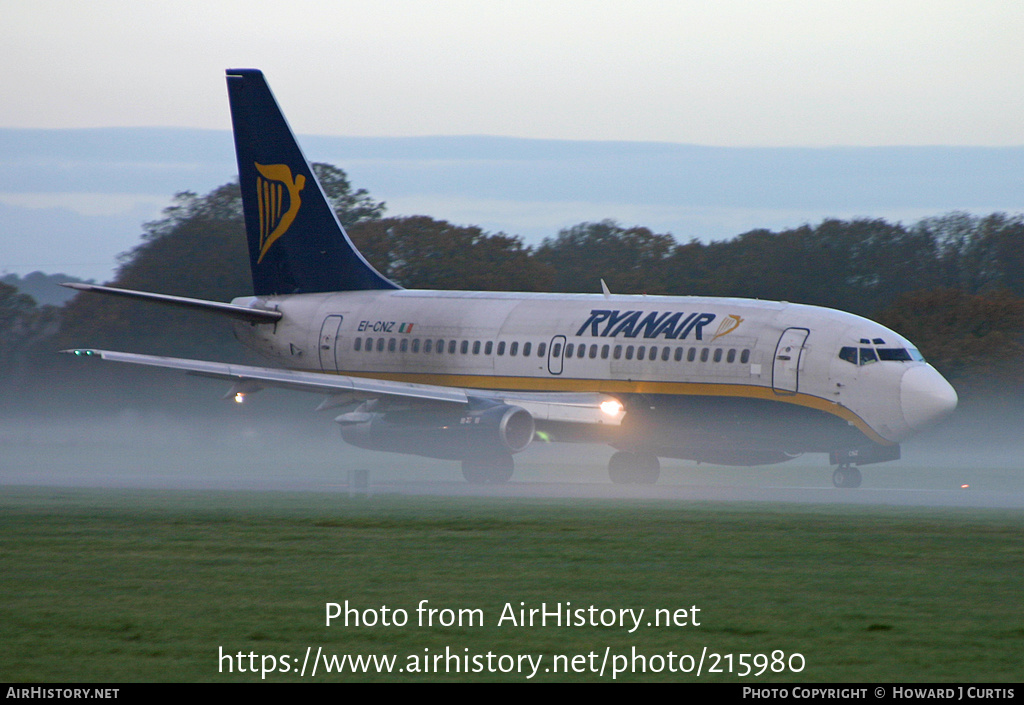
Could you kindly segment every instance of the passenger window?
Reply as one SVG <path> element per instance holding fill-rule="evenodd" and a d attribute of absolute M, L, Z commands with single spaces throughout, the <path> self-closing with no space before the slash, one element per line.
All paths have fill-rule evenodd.
<path fill-rule="evenodd" d="M 505 349 L 506 345 L 504 341 L 500 341 L 498 344 L 497 349 L 497 354 L 500 356 L 504 356 L 505 352 Z"/>
<path fill-rule="evenodd" d="M 426 339 L 424 342 L 423 353 L 431 353 L 433 350 L 433 339 Z"/>
<path fill-rule="evenodd" d="M 460 353 L 464 355 L 468 353 L 469 347 L 469 342 L 466 340 L 462 340 L 460 347 Z"/>
<path fill-rule="evenodd" d="M 662 361 L 668 361 L 669 359 L 670 352 L 670 348 L 666 345 L 662 350 Z"/>
<path fill-rule="evenodd" d="M 674 355 L 674 359 L 677 363 L 682 360 L 683 352 L 684 349 L 680 347 L 676 347 Z"/>
<path fill-rule="evenodd" d="M 376 345 L 377 352 L 382 352 L 384 351 L 385 339 L 383 338 L 378 338 L 377 341 L 377 347 Z"/>
<path fill-rule="evenodd" d="M 480 352 L 481 348 L 481 342 L 479 341 L 475 341 L 473 342 L 472 353 L 477 356 Z"/>
<path fill-rule="evenodd" d="M 420 339 L 416 338 L 418 339 L 413 339 L 412 348 L 412 352 L 417 354 L 420 350 Z"/>
<path fill-rule="evenodd" d="M 719 348 L 715 348 L 713 359 L 715 363 L 721 362 L 723 354 L 723 349 Z"/>
<path fill-rule="evenodd" d="M 585 356 L 586 352 L 586 344 L 579 344 L 577 351 L 577 359 L 581 359 Z"/>
<path fill-rule="evenodd" d="M 488 356 L 492 354 L 493 346 L 493 341 L 487 341 L 485 347 L 485 355 L 489 355 Z"/>
<path fill-rule="evenodd" d="M 527 342 L 523 344 L 523 356 L 529 356 L 531 352 L 532 348 L 532 342 Z"/>
<path fill-rule="evenodd" d="M 388 351 L 391 352 L 395 352 L 396 348 L 396 339 L 392 338 L 391 337 L 388 341 Z"/>
<path fill-rule="evenodd" d="M 744 364 L 748 363 L 750 358 L 750 351 L 746 349 L 741 352 L 741 363 Z"/>
<path fill-rule="evenodd" d="M 566 346 L 566 357 L 572 357 L 574 350 L 574 344 L 569 342 Z M 553 355 L 558 356 L 559 352 L 553 352 Z M 557 350 L 557 345 L 556 348 Z"/>
<path fill-rule="evenodd" d="M 538 346 L 537 356 L 542 358 L 545 354 L 546 350 L 546 343 L 541 342 Z"/>
<path fill-rule="evenodd" d="M 399 351 L 403 353 L 409 352 L 408 351 L 409 340 L 406 337 L 401 340 Z"/>
<path fill-rule="evenodd" d="M 357 337 L 354 341 L 354 350 L 356 351 L 360 351 L 361 349 L 362 339 Z"/>
<path fill-rule="evenodd" d="M 727 362 L 731 364 L 735 362 L 736 354 L 736 349 L 729 349 L 727 356 Z"/>
<path fill-rule="evenodd" d="M 709 355 L 709 348 L 705 348 L 701 350 L 700 359 L 701 362 L 707 362 Z"/>
<path fill-rule="evenodd" d="M 443 354 L 445 346 L 445 341 L 442 339 L 438 339 L 436 345 L 436 350 L 438 354 Z"/>
<path fill-rule="evenodd" d="M 518 346 L 519 345 L 517 341 L 511 343 L 510 348 L 509 354 L 512 356 L 517 356 Z"/>
<path fill-rule="evenodd" d="M 448 353 L 451 354 L 455 354 L 457 345 L 457 341 L 453 340 L 451 340 L 448 344 Z"/>
<path fill-rule="evenodd" d="M 595 343 L 590 346 L 590 350 L 589 355 L 590 359 L 594 359 L 597 357 L 598 347 Z"/>
<path fill-rule="evenodd" d="M 694 362 L 696 355 L 696 349 L 692 347 L 688 349 L 687 360 L 689 362 Z"/>
<path fill-rule="evenodd" d="M 601 349 L 601 359 L 608 359 L 610 347 L 609 345 L 603 345 Z"/>
<path fill-rule="evenodd" d="M 613 353 L 613 359 L 617 360 L 621 358 L 622 349 L 622 345 L 615 345 Z"/>
<path fill-rule="evenodd" d="M 649 359 L 653 361 L 657 359 L 658 347 L 656 346 L 651 346 Z"/>
<path fill-rule="evenodd" d="M 626 347 L 626 360 L 631 360 L 633 357 L 634 350 L 634 346 L 630 345 Z"/>
<path fill-rule="evenodd" d="M 644 360 L 645 356 L 645 347 L 640 345 L 637 349 L 637 360 Z M 627 348 L 627 359 L 629 359 L 632 348 Z"/>

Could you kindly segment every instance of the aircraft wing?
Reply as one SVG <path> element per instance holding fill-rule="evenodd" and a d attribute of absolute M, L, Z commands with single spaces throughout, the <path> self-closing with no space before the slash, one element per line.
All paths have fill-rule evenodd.
<path fill-rule="evenodd" d="M 324 394 L 330 396 L 345 395 L 355 399 L 369 399 L 385 397 L 414 401 L 468 404 L 474 399 L 488 399 L 525 408 L 535 419 L 545 421 L 619 426 L 624 416 L 622 404 L 610 395 L 593 393 L 524 392 L 462 388 L 312 372 L 92 349 L 72 349 L 61 352 L 81 357 L 94 357 L 109 361 L 180 370 L 194 375 L 225 380 L 234 384 L 231 394 L 237 391 L 251 393 L 265 387 L 273 387 Z"/>

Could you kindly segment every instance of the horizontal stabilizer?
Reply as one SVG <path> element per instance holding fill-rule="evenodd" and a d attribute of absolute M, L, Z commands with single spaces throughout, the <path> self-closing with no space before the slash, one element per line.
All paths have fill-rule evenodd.
<path fill-rule="evenodd" d="M 63 283 L 61 286 L 77 290 L 142 300 L 194 310 L 201 310 L 254 323 L 272 323 L 281 319 L 282 315 L 279 311 L 253 308 L 226 303 L 132 290 L 81 283 Z"/>

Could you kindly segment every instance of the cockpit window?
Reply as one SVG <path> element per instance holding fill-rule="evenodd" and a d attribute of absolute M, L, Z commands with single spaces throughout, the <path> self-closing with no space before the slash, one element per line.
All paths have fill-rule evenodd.
<path fill-rule="evenodd" d="M 919 351 L 914 348 L 887 348 L 859 347 L 846 346 L 841 348 L 839 358 L 852 364 L 861 366 L 878 361 L 889 361 L 906 362 L 913 361 L 924 362 L 925 360 Z"/>
<path fill-rule="evenodd" d="M 903 348 L 878 348 L 877 351 L 879 359 L 883 361 L 909 361 L 912 359 L 909 352 Z"/>

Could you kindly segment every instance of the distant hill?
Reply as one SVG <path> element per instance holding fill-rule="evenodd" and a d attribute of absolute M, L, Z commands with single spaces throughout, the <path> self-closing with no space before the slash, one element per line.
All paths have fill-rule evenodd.
<path fill-rule="evenodd" d="M 69 282 L 82 282 L 87 281 L 65 274 L 57 274 L 49 275 L 36 271 L 21 277 L 15 274 L 7 274 L 0 278 L 0 282 L 15 286 L 22 293 L 30 295 L 40 305 L 62 305 L 78 293 L 74 290 L 60 286 L 60 283 Z M 95 283 L 92 279 L 87 283 Z"/>
<path fill-rule="evenodd" d="M 353 185 L 388 203 L 388 215 L 424 215 L 522 237 L 530 245 L 580 222 L 609 219 L 673 234 L 678 241 L 726 239 L 756 228 L 783 229 L 828 218 L 868 217 L 907 222 L 956 210 L 980 213 L 1024 211 L 1024 147 L 725 148 L 666 143 L 547 140 L 478 136 L 383 138 L 299 136 L 309 160 L 334 164 L 347 172 Z M 156 218 L 177 191 L 189 190 L 202 194 L 236 177 L 236 169 L 230 132 L 163 128 L 105 128 L 69 130 L 0 129 L 0 272 L 68 271 L 105 281 L 113 271 L 116 255 L 137 245 L 143 221 Z"/>

